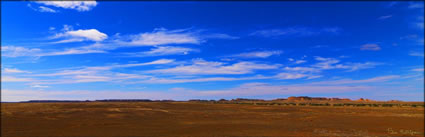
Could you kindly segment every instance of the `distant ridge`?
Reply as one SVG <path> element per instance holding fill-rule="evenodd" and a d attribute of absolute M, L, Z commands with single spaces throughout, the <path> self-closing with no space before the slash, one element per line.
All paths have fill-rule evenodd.
<path fill-rule="evenodd" d="M 31 103 L 31 102 L 35 103 L 50 102 L 152 102 L 152 100 L 146 99 L 105 99 L 101 100 L 37 100 L 21 101 L 22 102 L 26 102 Z"/>
<path fill-rule="evenodd" d="M 35 102 L 33 103 L 42 102 L 92 102 L 88 100 L 30 100 L 28 101 L 20 101 L 25 103 L 26 102 Z"/>
<path fill-rule="evenodd" d="M 395 100 L 383 101 L 378 101 L 367 99 L 361 98 L 357 100 L 353 100 L 346 98 L 333 98 L 319 97 L 297 96 L 290 96 L 292 97 L 284 98 L 280 98 L 268 100 L 261 99 L 257 99 L 239 98 L 228 100 L 224 99 L 214 100 L 190 99 L 187 102 L 233 102 L 248 101 L 260 101 L 258 102 L 265 101 L 296 101 L 294 102 L 303 101 L 339 101 L 360 102 L 408 102 L 406 101 Z M 160 100 L 140 99 L 103 99 L 99 100 L 37 100 L 21 101 L 19 102 L 26 103 L 40 103 L 47 102 L 45 103 L 60 102 L 186 102 L 184 101 L 178 101 L 167 99 L 169 100 Z M 4 103 L 13 103 L 11 102 L 1 102 Z M 421 102 L 419 101 L 412 101 L 415 102 Z"/>

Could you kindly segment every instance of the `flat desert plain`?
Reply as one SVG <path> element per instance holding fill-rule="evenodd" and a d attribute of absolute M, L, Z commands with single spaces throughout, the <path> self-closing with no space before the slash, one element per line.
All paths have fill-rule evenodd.
<path fill-rule="evenodd" d="M 28 137 L 35 136 L 44 137 L 55 136 L 95 137 L 120 136 L 124 137 L 133 136 L 162 136 L 202 137 L 249 136 L 255 137 L 260 136 L 375 136 L 424 136 L 424 107 L 371 107 L 295 106 L 261 105 L 227 104 L 217 104 L 193 102 L 79 102 L 75 103 L 1 103 L 1 137 Z"/>

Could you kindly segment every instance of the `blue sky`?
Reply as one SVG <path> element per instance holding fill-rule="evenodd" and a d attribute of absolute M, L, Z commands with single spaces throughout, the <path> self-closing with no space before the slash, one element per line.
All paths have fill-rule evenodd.
<path fill-rule="evenodd" d="M 59 2 L 55 1 L 37 2 L 2 2 L 1 38 L 2 58 L 2 101 L 18 101 L 40 99 L 86 99 L 137 98 L 185 100 L 189 99 L 254 98 L 270 99 L 294 96 L 312 96 L 349 98 L 353 99 L 364 98 L 379 100 L 391 100 L 420 101 L 424 99 L 424 2 L 182 2 Z"/>

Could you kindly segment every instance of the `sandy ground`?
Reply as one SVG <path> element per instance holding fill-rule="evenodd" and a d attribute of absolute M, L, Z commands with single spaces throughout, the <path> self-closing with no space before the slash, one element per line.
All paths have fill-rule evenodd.
<path fill-rule="evenodd" d="M 55 136 L 86 136 L 95 137 L 118 136 L 190 136 L 215 137 L 230 136 L 363 136 L 424 136 L 424 108 L 409 108 L 357 107 L 299 106 L 268 106 L 233 104 L 215 104 L 184 102 L 91 102 L 87 103 L 1 103 L 1 137 L 25 137 L 38 136 L 42 137 Z"/>

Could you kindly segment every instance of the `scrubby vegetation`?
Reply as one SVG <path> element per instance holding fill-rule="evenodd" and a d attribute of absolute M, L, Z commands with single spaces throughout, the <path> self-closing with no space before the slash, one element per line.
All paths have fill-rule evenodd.
<path fill-rule="evenodd" d="M 321 106 L 344 107 L 382 107 L 386 108 L 391 107 L 424 107 L 424 102 L 406 102 L 394 100 L 386 101 L 375 101 L 373 100 L 360 98 L 359 100 L 352 100 L 344 98 L 335 98 L 313 97 L 301 96 L 299 97 L 290 97 L 286 99 L 282 98 L 272 100 L 252 99 L 238 98 L 230 100 L 223 99 L 215 100 L 209 100 L 193 99 L 186 101 L 189 102 L 207 103 L 214 104 L 230 104 L 253 105 L 278 106 Z M 59 102 L 187 102 L 185 101 L 163 100 L 136 99 L 106 99 L 102 100 L 93 100 L 95 101 L 84 100 L 80 101 L 76 100 L 33 100 L 27 101 L 28 103 Z"/>
<path fill-rule="evenodd" d="M 418 102 L 386 101 L 373 101 L 366 99 L 362 99 L 354 101 L 345 99 L 339 99 L 335 98 L 329 99 L 320 98 L 320 100 L 314 100 L 314 97 L 313 99 L 291 100 L 283 99 L 269 100 L 247 99 L 240 99 L 226 100 L 222 99 L 217 101 L 213 100 L 189 100 L 192 102 L 197 102 L 217 104 L 231 104 L 252 105 L 256 105 L 279 106 L 322 106 L 343 107 L 424 107 L 424 103 L 422 102 Z"/>

